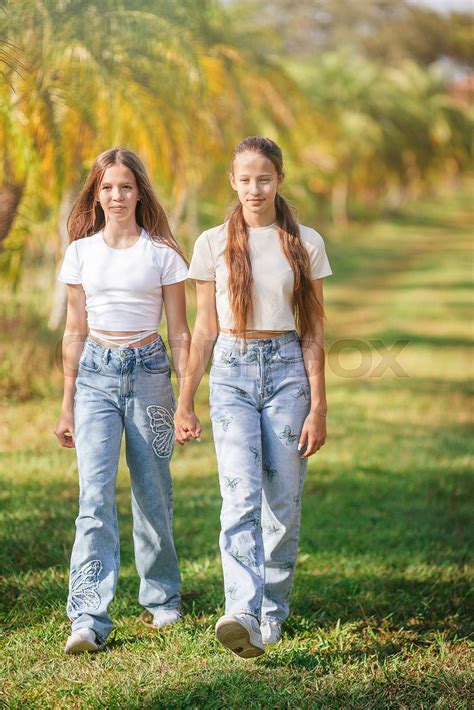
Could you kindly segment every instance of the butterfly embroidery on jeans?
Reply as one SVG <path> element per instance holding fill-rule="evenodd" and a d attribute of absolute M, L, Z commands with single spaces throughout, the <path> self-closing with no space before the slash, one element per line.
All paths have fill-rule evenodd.
<path fill-rule="evenodd" d="M 226 412 L 222 412 L 217 418 L 216 421 L 217 423 L 221 423 L 224 431 L 227 432 L 229 428 L 230 423 L 233 421 L 234 417 Z"/>
<path fill-rule="evenodd" d="M 222 352 L 221 357 L 221 363 L 224 364 L 233 366 L 233 365 L 237 364 L 238 360 L 237 359 L 232 353 Z"/>
<path fill-rule="evenodd" d="M 280 531 L 281 528 L 276 526 L 277 525 L 274 524 L 270 525 L 264 527 L 269 535 L 273 535 Z"/>
<path fill-rule="evenodd" d="M 279 438 L 284 441 L 287 446 L 291 446 L 298 438 L 298 435 L 293 433 L 289 425 L 286 425 L 283 431 L 279 434 Z"/>
<path fill-rule="evenodd" d="M 237 486 L 241 479 L 237 477 L 232 479 L 228 476 L 224 476 L 225 484 L 226 488 L 233 491 L 235 490 Z"/>
<path fill-rule="evenodd" d="M 244 565 L 250 566 L 251 562 L 248 556 L 240 554 L 239 550 L 235 545 L 231 550 L 231 556 L 238 562 Z"/>
<path fill-rule="evenodd" d="M 97 591 L 99 583 L 98 578 L 102 568 L 101 560 L 93 560 L 71 575 L 70 587 L 67 610 L 69 614 L 82 612 L 87 609 L 92 610 L 96 610 L 100 607 L 101 599 Z"/>
<path fill-rule="evenodd" d="M 252 454 L 254 455 L 255 461 L 257 463 L 259 463 L 261 460 L 261 454 L 258 448 L 251 445 L 249 445 L 249 449 Z"/>
<path fill-rule="evenodd" d="M 272 467 L 271 462 L 267 461 L 264 461 L 263 466 L 263 470 L 267 477 L 269 481 L 272 481 L 275 476 L 278 475 L 278 471 Z"/>
<path fill-rule="evenodd" d="M 296 398 L 304 397 L 306 400 L 310 401 L 310 389 L 308 385 L 300 385 L 294 390 L 293 395 L 293 397 Z"/>
<path fill-rule="evenodd" d="M 158 405 L 147 406 L 147 413 L 150 419 L 150 425 L 152 430 L 156 435 L 152 443 L 152 447 L 156 455 L 160 458 L 167 458 L 171 455 L 174 441 L 174 424 L 172 411 Z"/>
<path fill-rule="evenodd" d="M 225 593 L 231 598 L 229 599 L 235 600 L 236 598 L 236 594 L 238 589 L 238 585 L 235 583 L 230 586 L 226 588 Z"/>

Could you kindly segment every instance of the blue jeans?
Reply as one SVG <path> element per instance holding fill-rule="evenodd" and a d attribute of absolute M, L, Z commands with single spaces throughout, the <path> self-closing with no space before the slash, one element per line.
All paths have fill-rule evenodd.
<path fill-rule="evenodd" d="M 76 520 L 76 535 L 71 557 L 70 584 L 67 610 L 74 631 L 83 628 L 92 628 L 103 641 L 113 628 L 107 609 L 115 594 L 119 566 L 119 537 L 115 497 L 116 481 L 122 437 L 125 429 L 126 456 L 131 478 L 131 493 L 135 562 L 140 579 L 139 602 L 152 613 L 159 608 L 180 608 L 180 573 L 172 534 L 173 499 L 169 464 L 174 442 L 173 412 L 175 407 L 168 356 L 162 340 L 158 337 L 154 342 L 139 348 L 109 349 L 88 338 L 80 359 L 74 404 L 75 440 L 80 482 L 79 514 Z"/>
<path fill-rule="evenodd" d="M 212 425 L 217 458 L 222 499 L 220 546 L 225 587 L 226 613 L 246 612 L 259 618 L 282 621 L 287 618 L 296 562 L 300 523 L 301 495 L 307 465 L 297 448 L 302 427 L 310 408 L 310 391 L 298 335 L 295 331 L 273 338 L 246 341 L 221 333 L 216 342 L 210 376 L 210 400 Z"/>

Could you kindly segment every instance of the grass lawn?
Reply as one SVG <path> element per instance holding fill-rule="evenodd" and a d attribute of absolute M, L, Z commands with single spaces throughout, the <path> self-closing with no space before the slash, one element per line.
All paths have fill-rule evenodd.
<path fill-rule="evenodd" d="M 200 410 L 205 426 L 203 442 L 176 451 L 173 463 L 175 487 L 175 536 L 183 574 L 185 621 L 168 632 L 154 632 L 139 623 L 138 582 L 133 560 L 128 474 L 122 460 L 117 489 L 122 544 L 119 586 L 111 611 L 117 625 L 105 652 L 94 656 L 64 657 L 62 649 L 70 627 L 65 613 L 68 560 L 73 540 L 78 490 L 74 453 L 59 448 L 51 431 L 60 407 L 60 375 L 51 368 L 54 340 L 44 327 L 47 298 L 38 279 L 28 284 L 15 299 L 4 293 L 1 307 L 5 322 L 0 368 L 6 383 L 0 430 L 1 462 L 0 554 L 1 658 L 0 703 L 2 707 L 115 708 L 472 708 L 468 602 L 469 585 L 470 377 L 472 370 L 472 328 L 468 327 L 471 269 L 468 190 L 413 205 L 389 219 L 325 236 L 334 276 L 326 280 L 329 415 L 327 444 L 311 461 L 304 492 L 302 532 L 291 614 L 280 643 L 256 661 L 243 662 L 217 644 L 212 627 L 223 610 L 223 592 L 217 542 L 220 499 L 206 403 L 207 381 L 200 387 Z M 387 365 L 387 351 L 397 352 L 397 374 Z"/>

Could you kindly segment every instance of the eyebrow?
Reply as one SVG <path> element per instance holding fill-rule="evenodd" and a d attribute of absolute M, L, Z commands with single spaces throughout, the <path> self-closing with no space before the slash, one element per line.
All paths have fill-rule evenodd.
<path fill-rule="evenodd" d="M 132 180 L 126 180 L 118 184 L 122 185 L 133 184 Z M 102 187 L 111 185 L 111 183 L 107 181 L 105 181 L 101 183 L 101 185 Z"/>
<path fill-rule="evenodd" d="M 269 173 L 267 174 L 261 174 L 256 177 L 273 177 L 273 175 Z M 251 177 L 247 174 L 243 173 L 244 174 L 239 174 L 239 177 Z"/>

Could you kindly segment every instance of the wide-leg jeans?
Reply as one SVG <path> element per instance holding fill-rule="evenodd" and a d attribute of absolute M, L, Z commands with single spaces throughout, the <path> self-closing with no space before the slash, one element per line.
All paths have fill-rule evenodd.
<path fill-rule="evenodd" d="M 74 405 L 74 432 L 80 484 L 79 512 L 76 522 L 76 533 L 71 560 L 69 593 L 67 609 L 73 631 L 83 628 L 92 628 L 101 640 L 105 640 L 113 626 L 107 609 L 114 596 L 119 568 L 119 536 L 115 498 L 117 473 L 122 438 L 125 431 L 126 457 L 131 479 L 131 497 L 135 562 L 140 579 L 139 602 L 152 613 L 160 608 L 177 609 L 180 603 L 180 574 L 172 533 L 173 504 L 172 487 L 169 464 L 174 442 L 173 416 L 175 405 L 170 378 L 169 360 L 161 338 L 139 348 L 109 349 L 88 338 L 80 359 Z"/>
<path fill-rule="evenodd" d="M 245 340 L 221 333 L 216 341 L 210 376 L 210 400 L 212 425 L 217 458 L 222 499 L 220 545 L 225 589 L 226 613 L 247 612 L 260 619 L 283 620 L 287 618 L 296 562 L 300 523 L 301 497 L 307 462 L 298 451 L 299 436 L 310 408 L 310 389 L 305 369 L 300 341 L 296 331 L 269 339 Z"/>

